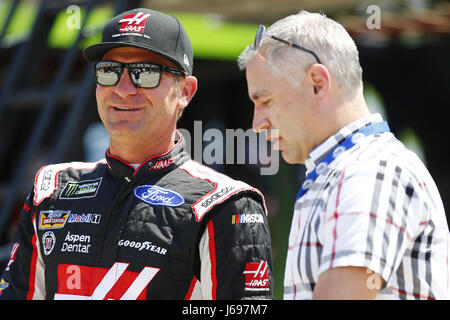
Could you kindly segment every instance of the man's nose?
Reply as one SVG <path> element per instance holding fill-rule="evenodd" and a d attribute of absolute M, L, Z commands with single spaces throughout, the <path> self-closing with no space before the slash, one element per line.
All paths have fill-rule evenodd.
<path fill-rule="evenodd" d="M 261 132 L 262 130 L 266 130 L 270 128 L 270 122 L 265 113 L 261 111 L 258 107 L 255 106 L 254 111 L 252 126 L 253 130 L 257 133 Z"/>
<path fill-rule="evenodd" d="M 115 87 L 115 92 L 119 95 L 123 97 L 123 96 L 132 95 L 136 93 L 137 89 L 133 84 L 130 77 L 127 69 L 124 69 L 124 70 L 119 81 Z"/>

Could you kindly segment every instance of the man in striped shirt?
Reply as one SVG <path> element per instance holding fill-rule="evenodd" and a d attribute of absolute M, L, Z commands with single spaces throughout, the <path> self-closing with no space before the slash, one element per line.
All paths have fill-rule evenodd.
<path fill-rule="evenodd" d="M 448 261 L 450 238 L 443 204 L 433 179 L 422 162 L 389 132 L 389 128 L 379 114 L 370 114 L 363 96 L 362 75 L 356 45 L 341 25 L 323 15 L 302 11 L 275 22 L 267 31 L 262 25 L 258 30 L 253 46 L 249 46 L 239 57 L 239 67 L 246 70 L 249 95 L 254 104 L 253 129 L 258 132 L 266 129 L 268 138 L 288 163 L 304 163 L 308 172 L 296 199 L 289 240 L 284 283 L 284 299 L 449 299 L 449 270 Z"/>

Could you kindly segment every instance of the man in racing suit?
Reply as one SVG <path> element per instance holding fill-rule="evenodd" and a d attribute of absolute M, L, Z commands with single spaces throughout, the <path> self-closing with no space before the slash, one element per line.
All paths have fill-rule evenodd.
<path fill-rule="evenodd" d="M 263 196 L 260 192 L 243 182 L 234 180 L 192 160 L 186 152 L 184 139 L 174 127 L 181 109 L 185 107 L 195 93 L 197 80 L 192 75 L 192 50 L 187 36 L 176 18 L 149 9 L 136 9 L 116 16 L 105 26 L 102 43 L 94 46 L 97 58 L 89 47 L 84 53 L 89 61 L 102 60 L 118 61 L 131 69 L 130 63 L 146 61 L 184 70 L 186 76 L 180 77 L 160 71 L 157 87 L 145 88 L 153 76 L 137 66 L 133 74 L 126 72 L 118 73 L 117 83 L 107 84 L 108 79 L 98 79 L 104 70 L 96 69 L 97 83 L 97 100 L 100 117 L 111 136 L 110 146 L 106 153 L 106 159 L 92 163 L 75 162 L 43 166 L 36 175 L 34 187 L 23 206 L 9 263 L 0 281 L 0 299 L 236 299 L 272 297 L 272 268 L 270 238 Z M 150 127 L 141 123 L 148 118 L 157 131 L 138 131 Z M 164 46 L 176 37 L 176 49 L 174 53 Z M 181 55 L 177 52 L 180 41 L 185 46 Z M 154 32 L 168 33 L 158 39 Z M 145 86 L 141 87 L 136 83 L 140 79 Z M 157 144 L 151 140 L 158 135 Z M 147 144 L 139 144 L 141 137 Z M 165 111 L 156 115 L 150 112 Z M 115 70 L 107 76 L 114 77 Z"/>

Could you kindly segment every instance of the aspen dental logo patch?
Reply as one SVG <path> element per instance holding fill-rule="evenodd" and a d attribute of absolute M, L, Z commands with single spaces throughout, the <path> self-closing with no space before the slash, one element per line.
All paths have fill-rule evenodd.
<path fill-rule="evenodd" d="M 176 192 L 153 185 L 144 185 L 134 188 L 134 194 L 135 196 L 142 201 L 152 205 L 176 207 L 180 206 L 184 204 L 185 200 L 182 195 Z"/>
<path fill-rule="evenodd" d="M 73 199 L 92 198 L 96 196 L 99 188 L 101 184 L 102 178 L 98 178 L 98 179 L 73 182 L 68 182 L 61 193 L 59 199 Z"/>

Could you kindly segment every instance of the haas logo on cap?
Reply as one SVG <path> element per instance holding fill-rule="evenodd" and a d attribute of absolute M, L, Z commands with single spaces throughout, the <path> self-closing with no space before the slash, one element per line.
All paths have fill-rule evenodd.
<path fill-rule="evenodd" d="M 137 12 L 139 13 L 123 15 L 125 16 L 118 22 L 122 24 L 121 25 L 119 31 L 122 33 L 132 32 L 133 33 L 144 33 L 145 25 L 146 21 L 150 15 L 149 13 L 145 14 L 141 12 Z"/>

